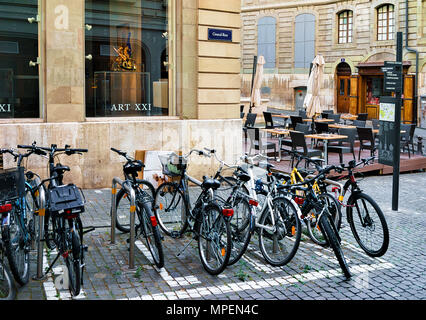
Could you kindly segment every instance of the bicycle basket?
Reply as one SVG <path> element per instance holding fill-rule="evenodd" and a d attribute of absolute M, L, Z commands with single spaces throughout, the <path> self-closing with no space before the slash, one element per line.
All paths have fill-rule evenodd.
<path fill-rule="evenodd" d="M 179 176 L 183 173 L 187 166 L 187 160 L 183 157 L 173 153 L 170 154 L 166 155 L 158 155 L 160 161 L 162 166 L 163 172 L 165 175 L 173 177 Z"/>
<path fill-rule="evenodd" d="M 84 212 L 84 206 L 85 202 L 84 195 L 80 188 L 79 188 L 73 184 L 64 185 L 55 187 L 49 190 L 49 200 L 50 198 L 49 206 L 49 212 L 60 213 L 66 210 L 73 214 L 80 213 Z"/>
<path fill-rule="evenodd" d="M 25 196 L 25 182 L 24 167 L 16 168 L 10 169 L 0 170 L 0 201 L 10 200 L 11 199 Z"/>

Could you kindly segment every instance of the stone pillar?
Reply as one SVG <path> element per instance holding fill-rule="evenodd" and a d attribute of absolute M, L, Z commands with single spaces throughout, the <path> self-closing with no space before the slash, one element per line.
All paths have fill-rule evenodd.
<path fill-rule="evenodd" d="M 84 48 L 85 50 L 84 7 L 85 0 L 48 0 L 44 9 L 45 11 L 45 29 L 46 51 L 45 61 L 46 71 L 45 89 L 46 99 L 46 122 L 77 122 L 85 120 L 84 85 L 85 65 Z"/>

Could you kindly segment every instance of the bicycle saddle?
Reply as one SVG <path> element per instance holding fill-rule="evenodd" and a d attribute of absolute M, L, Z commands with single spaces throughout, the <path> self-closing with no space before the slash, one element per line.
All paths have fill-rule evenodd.
<path fill-rule="evenodd" d="M 275 173 L 272 173 L 275 178 L 279 180 L 283 180 L 287 181 L 291 180 L 291 179 L 290 175 L 282 173 L 277 172 L 273 172 Z"/>
<path fill-rule="evenodd" d="M 202 188 L 205 190 L 211 189 L 216 190 L 220 187 L 220 182 L 218 180 L 210 178 L 204 177 L 203 176 L 203 180 L 204 180 L 202 184 Z"/>
<path fill-rule="evenodd" d="M 250 179 L 250 176 L 244 173 L 235 173 L 235 175 L 237 178 L 238 179 L 244 182 L 246 182 L 250 181 L 251 177 Z"/>
<path fill-rule="evenodd" d="M 54 167 L 53 172 L 57 172 L 58 174 L 62 174 L 67 171 L 70 171 L 70 167 L 69 166 L 65 166 L 60 164 L 58 164 Z"/>

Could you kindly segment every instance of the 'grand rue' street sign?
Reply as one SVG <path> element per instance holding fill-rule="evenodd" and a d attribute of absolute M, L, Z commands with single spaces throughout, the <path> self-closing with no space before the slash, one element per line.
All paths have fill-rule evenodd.
<path fill-rule="evenodd" d="M 223 41 L 232 42 L 232 30 L 221 29 L 209 28 L 208 31 L 208 40 Z"/>
<path fill-rule="evenodd" d="M 385 61 L 384 63 L 384 67 L 382 67 L 382 71 L 384 72 L 384 91 L 393 92 L 402 92 L 403 79 L 402 72 L 402 62 L 394 61 Z"/>

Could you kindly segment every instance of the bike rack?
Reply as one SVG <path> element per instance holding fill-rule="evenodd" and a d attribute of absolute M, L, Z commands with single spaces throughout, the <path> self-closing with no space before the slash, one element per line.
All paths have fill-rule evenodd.
<path fill-rule="evenodd" d="M 41 183 L 40 178 L 35 177 L 34 181 L 35 181 L 36 185 L 40 185 L 38 190 L 39 196 L 38 194 L 39 200 L 39 208 L 38 213 L 39 227 L 37 241 L 37 274 L 32 278 L 35 280 L 42 280 L 44 276 L 43 273 L 43 242 L 41 241 L 44 236 L 44 220 L 46 208 L 46 198 L 45 191 Z"/>
<path fill-rule="evenodd" d="M 117 212 L 116 203 L 117 185 L 119 185 L 126 190 L 130 198 L 130 239 L 129 244 L 130 248 L 129 253 L 129 269 L 135 269 L 135 260 L 134 256 L 135 248 L 135 219 L 136 203 L 136 199 L 135 192 L 131 186 L 131 182 L 127 180 L 124 181 L 117 177 L 115 177 L 112 182 L 112 189 L 111 212 L 111 244 L 115 244 L 116 236 L 115 232 L 116 226 L 116 220 Z"/>

